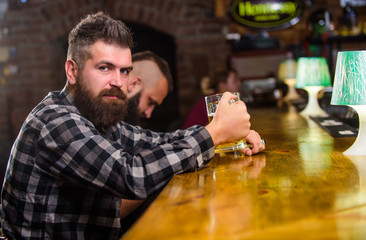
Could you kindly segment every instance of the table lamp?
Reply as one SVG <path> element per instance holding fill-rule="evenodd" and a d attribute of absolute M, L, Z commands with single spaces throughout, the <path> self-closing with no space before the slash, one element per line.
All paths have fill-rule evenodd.
<path fill-rule="evenodd" d="M 357 138 L 351 147 L 344 152 L 345 155 L 366 155 L 366 132 L 365 128 L 366 116 L 366 51 L 341 51 L 343 52 L 338 52 L 336 64 L 334 83 L 331 101 L 331 105 L 346 105 L 354 109 L 358 113 L 359 119 L 359 128 Z"/>
<path fill-rule="evenodd" d="M 296 73 L 297 63 L 295 60 L 291 59 L 285 59 L 287 60 L 282 60 L 279 65 L 278 74 L 278 79 L 279 81 L 283 81 L 288 87 L 288 91 L 286 95 L 284 96 L 283 100 L 285 101 L 289 101 L 293 100 L 300 99 L 300 95 L 296 92 L 295 86 L 296 80 Z"/>
<path fill-rule="evenodd" d="M 325 87 L 331 86 L 331 82 L 330 77 L 328 65 L 326 59 L 321 57 L 299 57 L 297 64 L 296 81 L 295 88 L 303 88 L 308 94 L 308 102 L 304 110 L 300 112 L 301 115 L 306 116 L 322 116 L 320 117 L 328 116 L 328 114 L 320 108 L 317 96 L 319 92 Z"/>

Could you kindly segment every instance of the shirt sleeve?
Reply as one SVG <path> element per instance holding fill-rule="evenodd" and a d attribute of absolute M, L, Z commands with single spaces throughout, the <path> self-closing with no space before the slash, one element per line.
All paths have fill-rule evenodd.
<path fill-rule="evenodd" d="M 36 163 L 44 170 L 56 177 L 60 177 L 76 183 L 85 185 L 90 188 L 106 191 L 118 197 L 137 199 L 143 199 L 161 190 L 174 174 L 195 170 L 206 164 L 214 155 L 213 142 L 207 130 L 203 127 L 196 126 L 186 130 L 180 130 L 170 133 L 157 133 L 122 123 L 105 134 L 101 134 L 85 119 L 76 114 L 69 113 L 69 116 L 62 116 L 46 122 L 42 129 L 37 143 L 39 150 Z"/>

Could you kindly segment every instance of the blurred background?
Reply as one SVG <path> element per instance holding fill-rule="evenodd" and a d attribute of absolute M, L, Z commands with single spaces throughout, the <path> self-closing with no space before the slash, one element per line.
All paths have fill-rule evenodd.
<path fill-rule="evenodd" d="M 327 58 L 330 72 L 333 79 L 337 51 L 366 49 L 366 0 L 298 0 L 291 1 L 279 0 L 275 1 L 215 0 L 25 0 L 0 0 L 0 180 L 2 178 L 12 144 L 23 122 L 30 111 L 49 91 L 61 89 L 65 83 L 64 63 L 66 58 L 67 36 L 72 27 L 86 14 L 103 11 L 116 18 L 123 20 L 131 30 L 136 44 L 134 52 L 150 50 L 161 56 L 169 62 L 174 79 L 174 90 L 154 112 L 151 119 L 144 124 L 148 128 L 158 131 L 169 131 L 177 128 L 196 101 L 203 97 L 201 86 L 201 80 L 212 73 L 217 68 L 225 66 L 237 69 L 242 85 L 242 97 L 248 105 L 248 109 L 278 105 L 281 98 L 288 91 L 287 87 L 278 77 L 278 69 L 281 61 L 306 56 L 319 56 Z M 327 111 L 344 118 L 350 112 L 343 108 L 331 108 L 329 104 L 331 89 L 327 89 L 320 103 Z M 266 12 L 267 7 L 283 6 L 279 11 Z M 306 100 L 306 95 L 298 89 L 299 94 Z M 301 100 L 296 107 L 301 108 Z"/>

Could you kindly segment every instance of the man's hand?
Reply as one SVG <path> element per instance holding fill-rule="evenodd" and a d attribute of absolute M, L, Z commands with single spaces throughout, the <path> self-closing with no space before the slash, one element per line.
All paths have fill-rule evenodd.
<path fill-rule="evenodd" d="M 250 155 L 255 154 L 264 150 L 265 149 L 265 145 L 261 142 L 261 138 L 259 134 L 255 131 L 254 130 L 250 130 L 250 131 L 246 138 L 245 137 L 246 142 L 252 144 L 253 146 L 253 148 L 252 149 L 248 148 L 246 148 L 240 151 L 246 155 Z"/>
<path fill-rule="evenodd" d="M 217 110 L 213 119 L 206 127 L 206 128 L 210 133 L 215 146 L 225 143 L 236 141 L 247 137 L 250 132 L 250 115 L 248 114 L 246 106 L 244 102 L 239 100 L 232 103 L 230 103 L 231 100 L 235 100 L 237 96 L 229 92 L 225 92 L 218 105 Z M 254 140 L 253 137 L 250 137 L 250 141 Z M 258 151 L 259 147 L 257 144 L 256 151 Z"/>

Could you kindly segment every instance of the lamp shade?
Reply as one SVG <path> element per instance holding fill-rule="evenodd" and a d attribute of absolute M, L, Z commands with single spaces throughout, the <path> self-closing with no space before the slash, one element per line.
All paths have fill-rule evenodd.
<path fill-rule="evenodd" d="M 295 60 L 291 59 L 285 59 L 287 60 L 282 60 L 279 65 L 278 74 L 278 80 L 283 81 L 287 79 L 295 79 L 296 77 L 297 62 Z"/>
<path fill-rule="evenodd" d="M 359 128 L 357 138 L 351 147 L 344 152 L 345 155 L 361 155 L 366 156 L 366 95 L 366 51 L 345 51 L 338 53 L 337 58 L 335 76 L 332 96 L 331 101 L 331 105 L 347 105 L 353 108 L 357 112 L 359 120 Z"/>
<path fill-rule="evenodd" d="M 333 90 L 331 101 L 332 105 L 366 105 L 366 51 L 345 51 L 343 52 L 338 52 L 336 66 Z"/>
<path fill-rule="evenodd" d="M 326 59 L 321 57 L 300 57 L 297 62 L 296 83 L 296 88 L 303 88 L 309 86 L 321 86 L 326 87 L 331 86 L 331 82 L 328 65 Z"/>
<path fill-rule="evenodd" d="M 283 82 L 287 85 L 288 89 L 287 94 L 281 99 L 285 102 L 290 103 L 290 102 L 301 98 L 297 93 L 295 87 L 296 78 L 297 62 L 293 59 L 288 59 L 282 60 L 279 65 L 278 74 L 278 80 Z"/>

